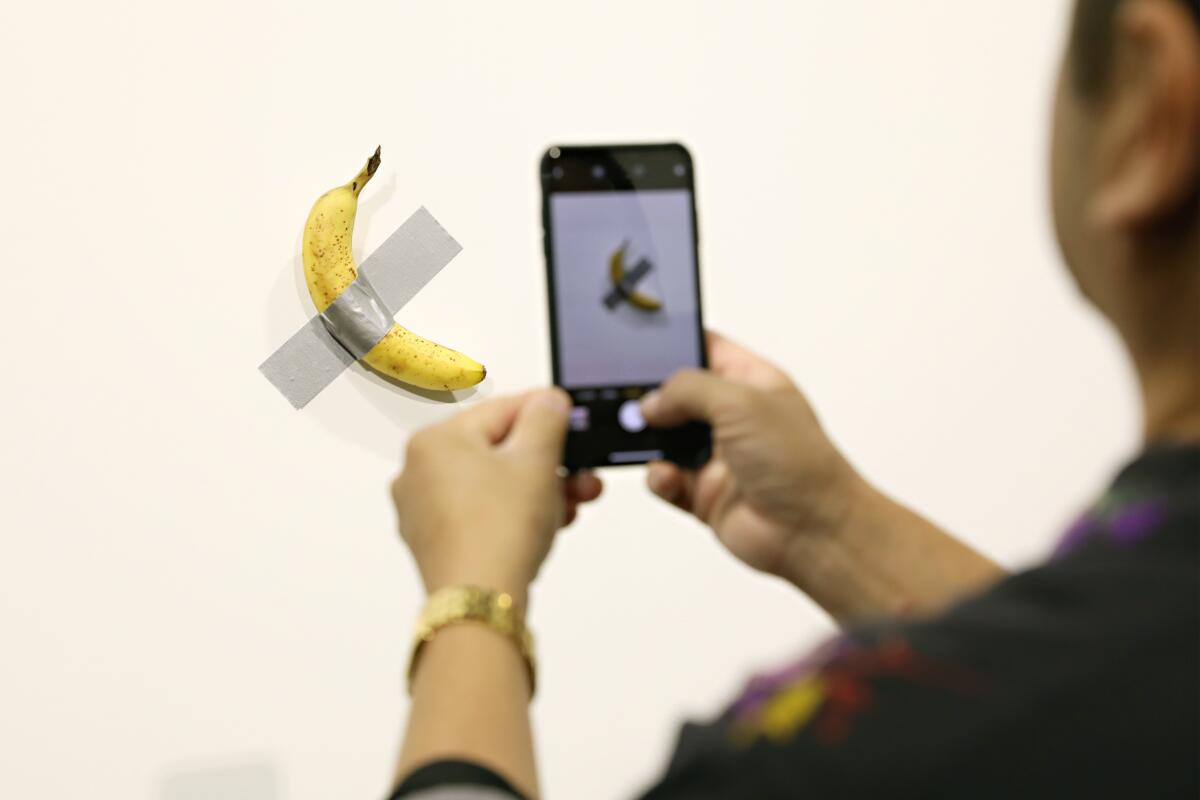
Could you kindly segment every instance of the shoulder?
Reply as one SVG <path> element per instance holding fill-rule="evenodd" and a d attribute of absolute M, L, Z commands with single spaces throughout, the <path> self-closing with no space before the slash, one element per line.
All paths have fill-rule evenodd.
<path fill-rule="evenodd" d="M 1109 490 L 1084 513 L 1066 533 L 1053 556 L 1052 562 L 1081 553 L 1100 554 L 1140 549 L 1142 556 L 1169 554 L 1182 559 L 1197 557 L 1200 528 L 1200 446 L 1163 446 L 1149 450 L 1122 470 Z"/>

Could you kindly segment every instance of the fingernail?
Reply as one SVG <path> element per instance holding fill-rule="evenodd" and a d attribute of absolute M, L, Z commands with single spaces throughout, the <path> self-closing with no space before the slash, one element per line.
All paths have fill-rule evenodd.
<path fill-rule="evenodd" d="M 652 492 L 659 495 L 664 487 L 664 483 L 663 476 L 659 473 L 653 470 L 647 473 L 647 483 Z"/>
<path fill-rule="evenodd" d="M 640 407 L 644 416 L 654 414 L 660 399 L 660 393 L 656 390 L 647 394 L 641 400 Z"/>
<path fill-rule="evenodd" d="M 557 390 L 547 390 L 542 392 L 537 396 L 535 401 L 543 407 L 548 410 L 558 414 L 566 415 L 570 408 L 571 403 L 569 397 L 561 391 Z"/>

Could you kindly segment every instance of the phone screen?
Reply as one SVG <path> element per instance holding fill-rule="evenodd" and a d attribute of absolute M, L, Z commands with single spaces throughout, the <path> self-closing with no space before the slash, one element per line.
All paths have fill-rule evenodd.
<path fill-rule="evenodd" d="M 698 272 L 698 244 L 691 157 L 682 146 L 673 144 L 550 148 L 542 161 L 543 207 L 555 382 L 571 394 L 574 406 L 564 463 L 570 468 L 642 463 L 663 458 L 692 465 L 707 457 L 708 431 L 697 424 L 669 431 L 646 428 L 637 400 L 682 367 L 706 367 Z"/>

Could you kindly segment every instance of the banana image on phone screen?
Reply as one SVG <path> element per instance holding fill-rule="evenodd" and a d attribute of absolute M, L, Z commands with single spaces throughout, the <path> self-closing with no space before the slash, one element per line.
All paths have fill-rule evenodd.
<path fill-rule="evenodd" d="M 619 304 L 626 302 L 635 309 L 649 313 L 659 312 L 662 308 L 661 292 L 656 293 L 646 285 L 654 268 L 652 263 L 644 257 L 637 261 L 632 267 L 628 267 L 629 253 L 628 242 L 624 242 L 609 258 L 609 273 L 613 286 L 604 299 L 604 305 L 611 310 L 616 309 Z"/>
<path fill-rule="evenodd" d="M 680 367 L 700 364 L 697 324 L 698 307 L 694 261 L 694 237 L 690 193 L 681 189 L 637 191 L 578 192 L 553 196 L 554 253 L 558 334 L 561 351 L 561 382 L 568 390 L 587 387 L 621 387 L 658 385 Z"/>

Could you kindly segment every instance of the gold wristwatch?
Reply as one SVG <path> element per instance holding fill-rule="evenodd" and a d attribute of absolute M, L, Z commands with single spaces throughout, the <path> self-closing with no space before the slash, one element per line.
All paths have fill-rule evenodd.
<path fill-rule="evenodd" d="M 408 672 L 408 683 L 410 692 L 421 652 L 425 644 L 433 640 L 439 630 L 450 625 L 466 622 L 482 623 L 509 639 L 518 647 L 527 667 L 531 697 L 536 687 L 536 668 L 533 637 L 525 625 L 522 610 L 517 608 L 510 594 L 473 586 L 451 586 L 436 591 L 429 598 L 418 620 Z"/>

